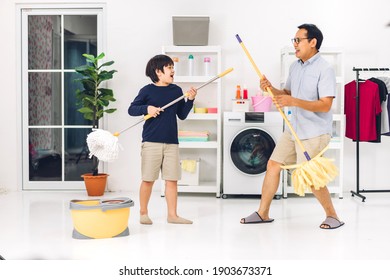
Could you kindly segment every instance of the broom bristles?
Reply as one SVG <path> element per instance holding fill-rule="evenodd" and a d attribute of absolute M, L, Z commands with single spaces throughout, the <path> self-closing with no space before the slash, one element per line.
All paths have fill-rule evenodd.
<path fill-rule="evenodd" d="M 86 140 L 90 152 L 89 157 L 95 156 L 102 161 L 109 162 L 118 159 L 119 153 L 120 145 L 118 141 L 118 137 L 115 136 L 109 132 L 101 129 L 95 129 L 93 132 L 89 133 Z"/>

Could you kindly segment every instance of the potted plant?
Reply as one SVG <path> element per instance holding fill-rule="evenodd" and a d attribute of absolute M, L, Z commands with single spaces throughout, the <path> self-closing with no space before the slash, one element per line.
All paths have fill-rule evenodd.
<path fill-rule="evenodd" d="M 106 56 L 103 52 L 96 57 L 91 54 L 82 54 L 86 59 L 86 64 L 75 68 L 76 72 L 82 75 L 82 77 L 74 80 L 81 83 L 83 88 L 76 91 L 76 97 L 78 101 L 78 105 L 82 106 L 77 110 L 84 115 L 85 119 L 92 121 L 92 128 L 95 129 L 99 128 L 99 120 L 103 117 L 105 113 L 112 113 L 117 110 L 114 108 L 107 108 L 111 102 L 117 101 L 114 97 L 113 90 L 102 87 L 102 83 L 112 79 L 116 70 L 107 70 L 105 69 L 115 63 L 114 61 L 110 61 L 100 64 L 101 59 L 102 59 Z M 108 174 L 100 173 L 98 171 L 99 161 L 97 157 L 92 156 L 92 172 L 82 175 L 84 179 L 88 194 L 91 196 L 96 196 L 103 195 L 106 185 Z M 96 185 L 97 186 L 91 186 L 91 184 Z"/>

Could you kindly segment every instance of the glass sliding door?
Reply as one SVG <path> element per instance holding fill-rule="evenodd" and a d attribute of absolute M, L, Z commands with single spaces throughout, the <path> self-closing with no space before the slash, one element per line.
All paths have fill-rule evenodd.
<path fill-rule="evenodd" d="M 86 136 L 91 130 L 91 122 L 85 120 L 77 110 L 79 106 L 74 95 L 80 84 L 73 82 L 78 77 L 73 68 L 85 64 L 84 53 L 96 55 L 100 49 L 102 35 L 98 27 L 102 25 L 102 8 L 92 9 L 30 9 L 22 10 L 22 99 L 23 177 L 23 189 L 49 189 L 53 190 L 76 189 L 84 188 L 83 180 L 80 176 L 85 173 L 90 172 L 92 168 L 92 161 L 88 156 L 89 152 L 86 143 Z"/>

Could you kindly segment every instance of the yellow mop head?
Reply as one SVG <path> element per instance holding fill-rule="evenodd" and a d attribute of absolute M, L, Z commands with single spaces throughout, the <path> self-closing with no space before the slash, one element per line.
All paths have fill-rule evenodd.
<path fill-rule="evenodd" d="M 338 170 L 332 160 L 321 156 L 328 148 L 327 146 L 323 151 L 320 152 L 317 156 L 306 162 L 299 164 L 286 166 L 282 166 L 283 169 L 291 169 L 295 168 L 291 175 L 292 183 L 294 188 L 294 192 L 300 196 L 304 196 L 306 191 L 311 191 L 312 186 L 317 190 L 327 185 L 336 178 L 338 174 Z"/>

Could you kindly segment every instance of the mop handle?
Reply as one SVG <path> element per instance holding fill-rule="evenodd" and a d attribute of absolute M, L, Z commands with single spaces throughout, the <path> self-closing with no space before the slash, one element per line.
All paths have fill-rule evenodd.
<path fill-rule="evenodd" d="M 308 161 L 311 159 L 297 135 L 290 122 L 283 111 L 279 106 L 276 106 L 286 123 L 301 149 L 305 156 Z M 238 41 L 257 73 L 261 80 L 264 77 L 255 63 L 238 34 L 236 34 L 236 37 Z M 267 87 L 267 91 L 270 95 L 273 99 L 275 97 L 274 96 L 270 88 L 271 87 Z"/>
<path fill-rule="evenodd" d="M 232 71 L 233 71 L 233 68 L 230 68 L 212 78 L 195 89 L 198 90 L 208 85 L 218 79 L 221 78 Z M 152 115 L 148 114 L 147 113 L 141 120 L 135 124 L 131 126 L 126 128 L 123 130 L 119 132 L 115 132 L 114 135 L 114 136 L 118 136 L 122 133 L 138 124 L 151 118 L 152 118 Z M 167 104 L 160 108 L 163 110 L 176 103 L 188 96 L 188 95 L 187 91 L 186 93 L 174 100 Z"/>

